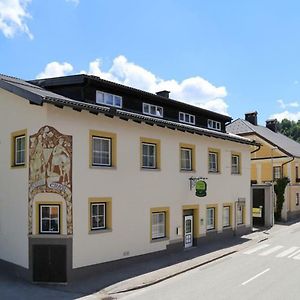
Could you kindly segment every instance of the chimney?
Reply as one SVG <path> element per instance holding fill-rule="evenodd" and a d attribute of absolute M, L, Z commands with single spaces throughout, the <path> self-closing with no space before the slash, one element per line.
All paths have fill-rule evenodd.
<path fill-rule="evenodd" d="M 245 114 L 245 120 L 249 122 L 254 125 L 257 125 L 257 111 L 253 111 L 255 112 L 250 112 Z"/>
<path fill-rule="evenodd" d="M 276 133 L 278 128 L 277 124 L 278 125 L 277 119 L 269 119 L 271 120 L 267 120 L 266 123 L 266 127 Z"/>
<path fill-rule="evenodd" d="M 156 95 L 166 98 L 170 99 L 169 98 L 170 91 L 164 90 L 162 91 L 160 91 L 156 93 Z"/>

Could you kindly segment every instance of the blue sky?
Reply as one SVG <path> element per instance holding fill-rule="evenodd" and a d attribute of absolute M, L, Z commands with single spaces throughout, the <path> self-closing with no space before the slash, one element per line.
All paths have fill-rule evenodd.
<path fill-rule="evenodd" d="M 108 0 L 53 0 L 49 1 L 35 0 L 0 0 L 0 72 L 25 79 L 66 75 L 84 72 L 153 92 L 164 89 L 170 90 L 172 98 L 184 101 L 223 113 L 227 113 L 234 118 L 243 117 L 245 112 L 257 110 L 259 114 L 259 123 L 263 124 L 270 117 L 300 119 L 300 1 L 238 0 L 159 0 Z"/>

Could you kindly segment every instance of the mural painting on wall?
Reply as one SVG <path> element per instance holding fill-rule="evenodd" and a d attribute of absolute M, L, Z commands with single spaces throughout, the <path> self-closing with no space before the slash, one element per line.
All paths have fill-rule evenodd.
<path fill-rule="evenodd" d="M 65 200 L 66 204 L 67 234 L 72 234 L 73 230 L 72 227 L 72 136 L 62 134 L 52 127 L 48 126 L 44 126 L 35 134 L 30 136 L 29 151 L 29 234 L 32 234 L 33 199 L 39 193 L 55 193 L 61 195 Z"/>

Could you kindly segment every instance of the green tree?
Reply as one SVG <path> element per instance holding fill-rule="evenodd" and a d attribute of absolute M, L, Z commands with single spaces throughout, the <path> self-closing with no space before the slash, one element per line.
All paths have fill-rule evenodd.
<path fill-rule="evenodd" d="M 285 189 L 289 182 L 290 182 L 289 178 L 285 177 L 284 177 L 276 180 L 276 185 L 275 183 L 274 190 L 277 198 L 276 201 L 276 206 L 275 219 L 276 221 L 280 221 L 281 219 L 281 215 L 283 204 L 285 200 L 284 193 L 285 193 Z"/>

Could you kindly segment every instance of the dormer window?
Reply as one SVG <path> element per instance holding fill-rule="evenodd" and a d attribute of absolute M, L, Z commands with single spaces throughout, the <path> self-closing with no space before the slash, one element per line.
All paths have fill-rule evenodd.
<path fill-rule="evenodd" d="M 221 129 L 221 122 L 209 119 L 207 125 L 208 128 L 211 129 L 212 129 L 220 131 Z"/>
<path fill-rule="evenodd" d="M 99 104 L 103 104 L 120 108 L 122 108 L 122 97 L 117 95 L 112 94 L 103 92 L 101 91 L 96 91 L 96 103 Z"/>
<path fill-rule="evenodd" d="M 143 113 L 149 115 L 162 118 L 163 116 L 163 108 L 159 106 L 154 105 L 146 103 L 143 103 Z"/>
<path fill-rule="evenodd" d="M 195 116 L 187 113 L 181 112 L 179 112 L 179 121 L 185 123 L 194 125 L 195 123 Z"/>

